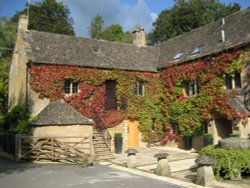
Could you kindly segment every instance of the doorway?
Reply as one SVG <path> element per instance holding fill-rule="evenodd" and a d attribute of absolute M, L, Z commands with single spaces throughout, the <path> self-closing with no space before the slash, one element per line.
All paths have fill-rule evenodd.
<path fill-rule="evenodd" d="M 133 121 L 129 120 L 128 123 L 128 147 L 137 148 L 139 148 L 139 128 L 138 130 L 139 122 L 137 121 Z"/>

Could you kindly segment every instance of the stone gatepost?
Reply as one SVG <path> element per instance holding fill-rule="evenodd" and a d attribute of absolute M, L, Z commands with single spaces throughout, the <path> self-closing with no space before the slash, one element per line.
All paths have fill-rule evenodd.
<path fill-rule="evenodd" d="M 136 152 L 137 154 L 138 152 L 136 149 L 130 148 L 124 152 L 128 154 L 127 163 L 127 168 L 136 168 L 137 164 Z"/>
<path fill-rule="evenodd" d="M 155 173 L 156 175 L 169 177 L 170 175 L 171 177 L 171 171 L 170 166 L 169 166 L 167 157 L 170 155 L 166 153 L 157 153 L 159 154 L 155 154 L 154 157 L 158 159 L 158 162 L 157 167 Z"/>
<path fill-rule="evenodd" d="M 209 187 L 213 185 L 214 185 L 215 181 L 215 177 L 213 172 L 212 165 L 214 163 L 213 159 L 206 155 L 203 155 L 199 157 L 194 162 L 198 164 L 197 171 L 197 175 L 196 184 L 204 186 Z"/>

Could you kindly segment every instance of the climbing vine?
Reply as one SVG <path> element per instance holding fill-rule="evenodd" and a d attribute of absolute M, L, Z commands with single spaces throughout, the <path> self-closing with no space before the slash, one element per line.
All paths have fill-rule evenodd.
<path fill-rule="evenodd" d="M 223 88 L 224 84 L 223 73 L 231 74 L 242 69 L 244 63 L 241 51 L 234 51 L 236 52 L 227 53 L 202 61 L 179 65 L 168 65 L 161 73 L 125 71 L 117 70 L 106 70 L 85 68 L 74 66 L 46 65 L 30 65 L 29 70 L 31 88 L 39 94 L 41 98 L 46 97 L 52 100 L 57 100 L 62 98 L 85 116 L 94 120 L 99 126 L 108 127 L 112 127 L 117 125 L 127 118 L 139 120 L 140 124 L 139 129 L 143 134 L 145 142 L 151 139 L 153 129 L 158 136 L 163 135 L 162 131 L 166 131 L 171 125 L 178 125 L 183 134 L 198 134 L 204 121 L 224 117 L 228 119 L 240 119 L 245 117 L 244 113 L 238 112 L 232 109 L 228 103 L 229 99 L 234 97 L 234 93 L 229 93 Z M 116 84 L 116 93 L 118 108 L 111 110 L 105 110 L 105 102 L 106 98 L 105 83 L 106 80 L 115 80 Z M 185 81 L 198 81 L 199 89 L 199 93 L 193 97 L 188 97 L 183 94 L 183 85 Z M 79 93 L 68 96 L 64 94 L 64 83 L 65 79 L 70 79 L 75 82 L 79 83 Z M 143 96 L 135 95 L 136 80 L 143 80 L 145 92 Z"/>
<path fill-rule="evenodd" d="M 84 68 L 73 66 L 66 66 L 44 65 L 41 66 L 35 65 L 29 68 L 31 88 L 40 94 L 40 97 L 46 97 L 52 100 L 57 100 L 62 98 L 85 116 L 94 120 L 99 126 L 108 127 L 114 126 L 122 122 L 125 118 L 136 119 L 140 120 L 140 129 L 144 134 L 145 140 L 149 140 L 149 134 L 152 130 L 153 119 L 156 125 L 155 129 L 160 133 L 164 125 L 163 108 L 163 92 L 162 85 L 160 81 L 160 75 L 156 73 L 144 72 L 139 72 L 111 70 L 104 70 Z M 105 110 L 105 80 L 116 80 L 116 94 L 118 106 L 118 110 Z M 64 93 L 64 79 L 69 79 L 79 83 L 79 93 L 67 97 Z M 139 96 L 135 95 L 136 80 L 142 80 L 144 83 L 144 88 L 145 92 L 143 96 Z M 124 105 L 128 107 L 124 110 Z"/>
<path fill-rule="evenodd" d="M 212 58 L 201 61 L 189 63 L 190 64 L 174 65 L 169 65 L 161 74 L 163 80 L 166 88 L 166 104 L 165 108 L 168 116 L 167 118 L 169 124 L 178 126 L 183 134 L 199 134 L 202 129 L 202 125 L 204 121 L 222 117 L 230 120 L 235 119 L 239 120 L 246 117 L 245 113 L 235 111 L 228 103 L 229 99 L 234 97 L 236 93 L 226 91 L 224 87 L 224 81 L 223 74 L 233 74 L 237 71 L 241 71 L 244 65 L 243 56 L 240 50 L 239 51 L 225 53 Z M 183 89 L 185 81 L 198 81 L 199 92 L 196 96 L 190 97 L 184 95 Z"/>

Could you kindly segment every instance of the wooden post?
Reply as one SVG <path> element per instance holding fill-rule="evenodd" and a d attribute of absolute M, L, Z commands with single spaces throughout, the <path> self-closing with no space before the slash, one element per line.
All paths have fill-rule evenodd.
<path fill-rule="evenodd" d="M 90 155 L 90 163 L 93 163 L 94 159 L 93 148 L 93 139 L 92 141 L 93 137 L 91 133 L 89 136 L 89 141 Z"/>
<path fill-rule="evenodd" d="M 54 138 L 51 138 L 51 142 L 52 150 L 52 162 L 54 159 Z"/>

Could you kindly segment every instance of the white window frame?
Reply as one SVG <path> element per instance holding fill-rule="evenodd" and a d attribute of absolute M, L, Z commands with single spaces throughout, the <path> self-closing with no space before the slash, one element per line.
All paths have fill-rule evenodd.
<path fill-rule="evenodd" d="M 78 82 L 74 82 L 73 80 L 69 79 L 65 79 L 64 82 L 64 91 L 65 95 L 71 95 L 79 93 L 79 86 Z M 66 90 L 70 90 L 67 92 L 66 91 Z M 76 87 L 77 89 L 74 88 Z M 67 89 L 65 88 L 67 87 Z M 67 86 L 66 85 L 67 83 Z"/>
<path fill-rule="evenodd" d="M 198 95 L 198 82 L 195 80 L 191 81 L 185 81 L 184 86 L 185 95 L 189 97 L 192 97 Z"/>
<path fill-rule="evenodd" d="M 143 90 L 145 90 L 144 87 L 144 81 L 140 80 L 137 80 L 136 83 L 136 95 L 139 96 L 143 96 L 145 91 Z"/>
<path fill-rule="evenodd" d="M 226 90 L 230 90 L 241 89 L 242 87 L 242 81 L 241 72 L 236 72 L 232 75 L 228 74 L 224 74 L 224 78 L 225 88 Z M 231 79 L 230 82 L 232 83 L 228 83 L 232 86 L 228 87 L 227 79 Z M 239 84 L 236 79 L 238 78 L 240 79 L 239 82 Z"/>

